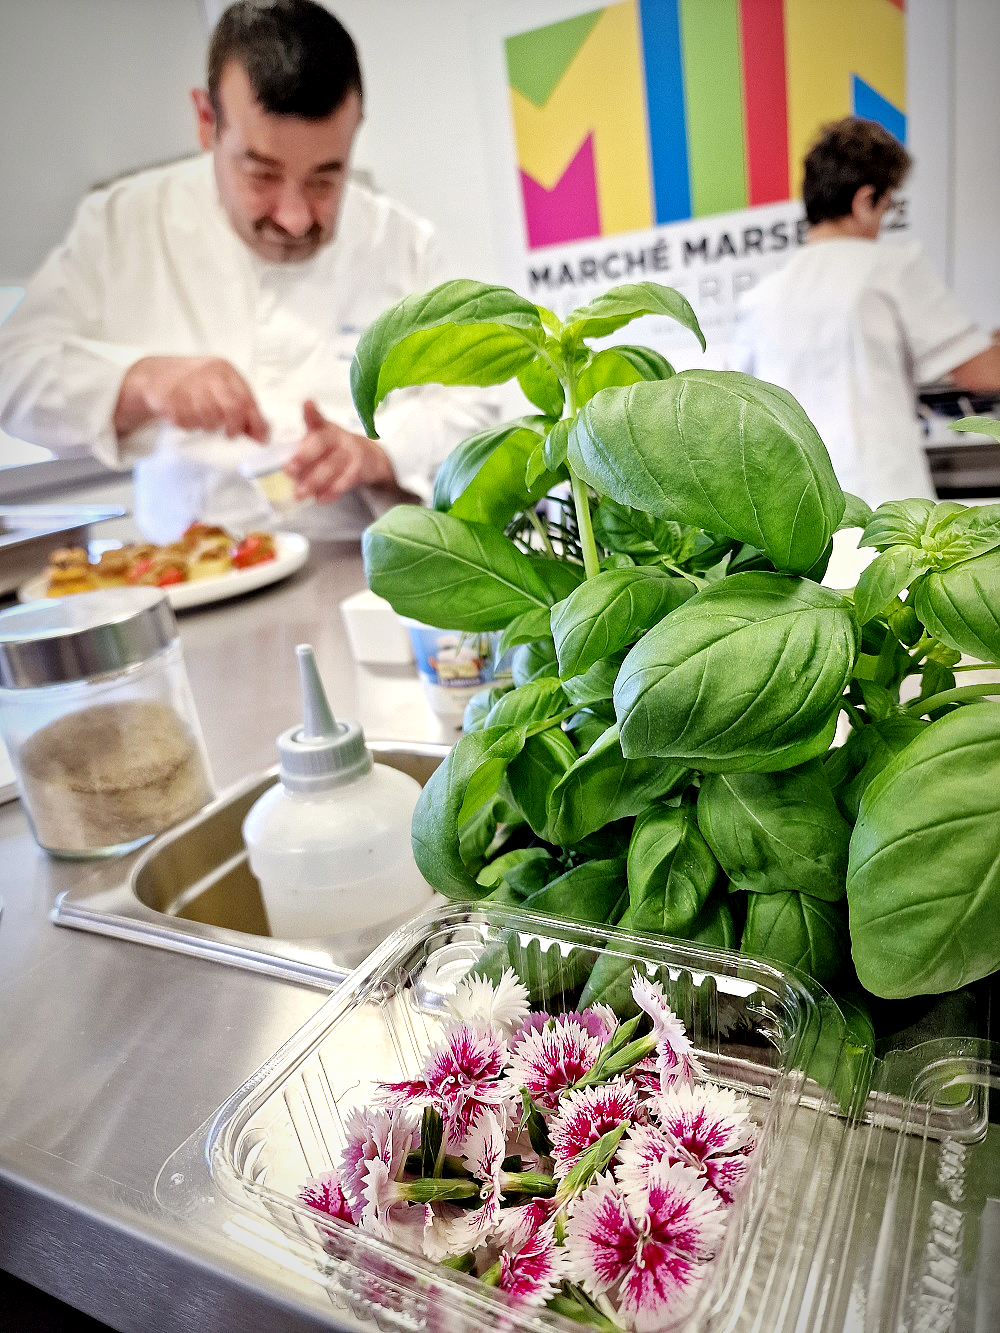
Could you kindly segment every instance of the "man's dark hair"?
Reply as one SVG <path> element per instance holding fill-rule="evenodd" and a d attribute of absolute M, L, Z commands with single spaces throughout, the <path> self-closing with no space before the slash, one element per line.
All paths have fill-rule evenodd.
<path fill-rule="evenodd" d="M 237 0 L 223 12 L 211 36 L 208 57 L 208 93 L 217 118 L 221 119 L 219 87 L 223 71 L 230 62 L 237 61 L 246 71 L 256 101 L 270 114 L 320 120 L 334 112 L 352 91 L 362 96 L 362 81 L 356 45 L 339 21 L 325 8 L 312 0 Z"/>
<path fill-rule="evenodd" d="M 854 197 L 858 190 L 868 184 L 874 187 L 873 203 L 899 187 L 911 166 L 911 157 L 898 139 L 875 121 L 856 117 L 848 117 L 824 126 L 805 159 L 804 169 L 803 194 L 807 218 L 810 224 L 842 218 L 851 213 Z"/>

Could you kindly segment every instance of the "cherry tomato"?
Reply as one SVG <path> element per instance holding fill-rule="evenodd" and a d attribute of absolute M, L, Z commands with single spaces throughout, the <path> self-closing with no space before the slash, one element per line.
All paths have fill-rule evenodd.
<path fill-rule="evenodd" d="M 267 539 L 266 535 L 251 532 L 236 548 L 232 556 L 233 564 L 238 568 L 244 568 L 258 563 L 262 563 L 275 558 L 276 554 L 274 549 Z"/>

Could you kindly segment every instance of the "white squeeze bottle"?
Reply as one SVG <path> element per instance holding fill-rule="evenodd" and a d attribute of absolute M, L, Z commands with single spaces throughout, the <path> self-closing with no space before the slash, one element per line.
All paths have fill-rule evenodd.
<path fill-rule="evenodd" d="M 321 937 L 339 962 L 352 966 L 361 961 L 391 931 L 428 905 L 434 893 L 414 863 L 410 838 L 411 818 L 421 788 L 415 779 L 387 766 L 374 764 L 360 725 L 335 721 L 320 679 L 311 645 L 296 646 L 303 701 L 303 724 L 278 736 L 279 782 L 260 797 L 244 820 L 243 831 L 251 869 L 258 880 L 272 936 L 284 938 Z"/>

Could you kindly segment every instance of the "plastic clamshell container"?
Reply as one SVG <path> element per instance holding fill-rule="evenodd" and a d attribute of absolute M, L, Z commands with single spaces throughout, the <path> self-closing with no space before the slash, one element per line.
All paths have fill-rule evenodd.
<path fill-rule="evenodd" d="M 446 999 L 463 976 L 500 947 L 526 983 L 535 1009 L 570 1010 L 597 961 L 609 952 L 660 982 L 713 1080 L 748 1096 L 758 1131 L 752 1170 L 732 1211 L 723 1247 L 695 1310 L 673 1328 L 784 1333 L 893 1333 L 954 1328 L 950 1323 L 900 1321 L 909 1294 L 900 1281 L 921 1282 L 941 1224 L 946 1221 L 952 1277 L 965 1270 L 954 1249 L 966 1223 L 934 1206 L 945 1201 L 955 1211 L 954 1189 L 940 1200 L 926 1190 L 927 1160 L 949 1163 L 997 1149 L 987 1141 L 986 1089 L 994 1077 L 992 1059 L 981 1041 L 936 1041 L 877 1063 L 851 1043 L 840 1012 L 823 990 L 776 966 L 731 952 L 464 904 L 431 910 L 391 936 L 163 1169 L 156 1190 L 162 1204 L 196 1222 L 229 1205 L 272 1235 L 271 1252 L 285 1248 L 290 1272 L 315 1263 L 335 1307 L 383 1330 L 446 1329 L 455 1333 L 481 1333 L 484 1325 L 524 1331 L 581 1327 L 549 1311 L 515 1308 L 482 1284 L 322 1215 L 296 1199 L 304 1180 L 336 1164 L 344 1141 L 344 1122 L 353 1107 L 370 1101 L 375 1082 L 412 1077 L 447 1019 Z M 996 1262 L 986 1279 L 1000 1276 Z"/>

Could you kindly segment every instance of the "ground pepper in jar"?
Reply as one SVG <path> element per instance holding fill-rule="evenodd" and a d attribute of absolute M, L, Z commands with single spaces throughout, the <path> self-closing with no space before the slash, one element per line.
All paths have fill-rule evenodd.
<path fill-rule="evenodd" d="M 109 589 L 38 601 L 0 612 L 0 727 L 12 760 L 22 800 L 38 844 L 53 855 L 73 858 L 121 855 L 197 811 L 214 794 L 197 715 L 189 689 L 174 616 L 161 589 L 145 588 Z"/>
<path fill-rule="evenodd" d="M 86 851 L 124 844 L 165 829 L 199 809 L 211 795 L 197 743 L 175 709 L 160 700 L 133 699 L 97 705 L 67 714 L 46 725 L 29 737 L 21 749 L 21 770 L 26 799 L 38 840 L 47 848 Z"/>

